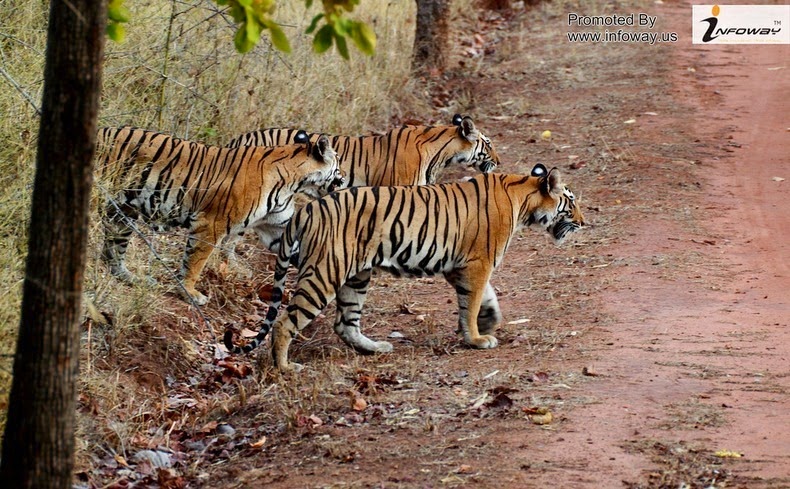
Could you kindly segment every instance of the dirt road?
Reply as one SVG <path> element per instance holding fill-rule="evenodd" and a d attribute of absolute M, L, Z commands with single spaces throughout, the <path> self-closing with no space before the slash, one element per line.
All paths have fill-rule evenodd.
<path fill-rule="evenodd" d="M 702 474 L 716 480 L 715 470 L 732 472 L 727 487 L 789 487 L 790 483 L 790 307 L 788 263 L 790 230 L 787 202 L 781 197 L 787 184 L 773 177 L 788 178 L 790 147 L 790 70 L 789 46 L 691 46 L 688 40 L 690 6 L 664 6 L 655 13 L 684 39 L 670 50 L 671 92 L 679 105 L 691 107 L 691 117 L 680 121 L 664 118 L 666 123 L 685 130 L 683 136 L 703 150 L 699 156 L 692 155 L 701 192 L 690 192 L 674 206 L 674 212 L 691 210 L 688 221 L 681 215 L 649 215 L 633 221 L 630 236 L 612 248 L 612 283 L 600 299 L 615 320 L 594 335 L 602 337 L 591 362 L 601 376 L 583 388 L 593 401 L 573 411 L 571 425 L 562 435 L 562 442 L 533 447 L 562 468 L 523 483 L 537 487 L 618 487 L 624 481 L 652 486 L 660 481 L 693 484 Z M 714 467 L 709 452 L 731 450 L 744 455 Z M 671 174 L 647 176 L 652 185 L 685 185 L 693 182 L 676 182 Z"/>

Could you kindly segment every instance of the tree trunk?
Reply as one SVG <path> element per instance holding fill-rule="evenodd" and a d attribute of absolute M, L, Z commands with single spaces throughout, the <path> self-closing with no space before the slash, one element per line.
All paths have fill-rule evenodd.
<path fill-rule="evenodd" d="M 421 71 L 442 70 L 445 66 L 448 40 L 449 0 L 416 0 L 417 6 L 416 27 L 413 51 L 413 71 L 417 72 Z"/>
<path fill-rule="evenodd" d="M 71 488 L 74 459 L 74 432 L 79 349 L 79 318 L 88 227 L 88 209 L 92 178 L 92 164 L 96 135 L 96 123 L 101 82 L 101 71 L 107 14 L 106 3 L 86 0 L 51 0 L 36 171 L 33 193 L 21 316 L 8 414 L 0 464 L 0 478 L 5 488 Z"/>

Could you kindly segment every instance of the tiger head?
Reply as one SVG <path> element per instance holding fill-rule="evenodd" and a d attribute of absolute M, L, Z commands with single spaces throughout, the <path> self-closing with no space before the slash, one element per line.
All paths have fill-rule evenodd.
<path fill-rule="evenodd" d="M 454 126 L 457 126 L 458 141 L 460 148 L 446 161 L 446 165 L 453 163 L 466 164 L 467 166 L 474 167 L 484 173 L 491 173 L 499 163 L 499 158 L 489 138 L 477 129 L 471 117 L 455 114 L 452 121 Z"/>
<path fill-rule="evenodd" d="M 307 146 L 309 157 L 303 164 L 305 168 L 298 186 L 298 191 L 312 198 L 319 198 L 335 190 L 346 186 L 346 180 L 339 167 L 339 159 L 336 152 L 331 146 L 327 137 L 323 134 L 312 144 L 307 132 L 300 130 L 295 137 L 295 144 L 303 144 Z"/>
<path fill-rule="evenodd" d="M 562 183 L 560 172 L 555 168 L 549 172 L 543 164 L 536 164 L 531 173 L 528 182 L 538 189 L 530 193 L 521 216 L 521 223 L 527 226 L 537 225 L 546 229 L 553 237 L 559 245 L 569 233 L 577 230 L 585 224 L 583 215 L 578 202 L 572 192 Z"/>

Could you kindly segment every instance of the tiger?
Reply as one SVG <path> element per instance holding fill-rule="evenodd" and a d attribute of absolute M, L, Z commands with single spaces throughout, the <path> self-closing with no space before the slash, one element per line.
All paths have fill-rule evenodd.
<path fill-rule="evenodd" d="M 443 169 L 453 164 L 464 164 L 475 168 L 484 173 L 491 173 L 498 165 L 500 160 L 489 138 L 478 129 L 471 117 L 455 114 L 450 126 L 405 125 L 381 135 L 353 136 L 330 136 L 331 145 L 337 150 L 341 168 L 347 177 L 345 186 L 376 186 L 421 185 L 436 183 Z M 238 136 L 228 143 L 227 147 L 256 146 L 274 146 L 292 143 L 298 131 L 293 129 L 275 128 L 255 131 Z M 235 268 L 236 261 L 235 248 L 241 235 L 229 235 L 222 247 L 229 264 Z M 310 134 L 310 140 L 315 141 L 320 134 Z M 255 229 L 267 249 L 259 230 Z"/>
<path fill-rule="evenodd" d="M 331 145 L 337 150 L 342 169 L 347 177 L 347 186 L 378 186 L 423 185 L 436 183 L 443 169 L 453 164 L 464 164 L 490 174 L 498 165 L 500 160 L 490 139 L 477 128 L 471 117 L 455 114 L 449 126 L 406 125 L 379 135 L 353 136 L 330 136 Z M 238 136 L 228 143 L 227 147 L 254 146 L 273 146 L 292 143 L 297 131 L 293 129 L 274 128 L 255 131 Z M 320 134 L 310 134 L 311 141 L 315 141 Z"/>
<path fill-rule="evenodd" d="M 420 276 L 441 274 L 456 291 L 459 310 L 458 330 L 467 346 L 484 349 L 497 347 L 498 341 L 491 333 L 502 319 L 495 291 L 489 281 L 493 272 L 501 263 L 513 236 L 519 229 L 532 226 L 546 228 L 558 244 L 585 224 L 583 213 L 573 193 L 563 184 L 559 170 L 536 164 L 529 175 L 501 174 L 480 174 L 466 181 L 421 186 L 357 187 L 338 191 L 308 204 L 295 213 L 285 231 L 276 262 L 273 289 L 268 311 L 257 336 L 245 346 L 234 346 L 232 329 L 225 331 L 224 344 L 232 354 L 249 353 L 263 341 L 274 324 L 273 353 L 276 367 L 284 371 L 302 367 L 288 361 L 288 348 L 294 336 L 316 317 L 331 300 L 338 299 L 334 330 L 347 345 L 364 354 L 392 351 L 392 345 L 384 341 L 373 341 L 362 334 L 360 320 L 372 270 L 381 269 L 397 276 Z M 300 250 L 296 283 L 285 315 L 277 319 L 291 252 L 297 245 Z"/>
<path fill-rule="evenodd" d="M 189 231 L 179 277 L 183 282 L 181 293 L 186 300 L 200 306 L 205 305 L 209 299 L 195 288 L 202 271 L 213 250 L 225 236 L 240 233 L 253 226 L 263 229 L 273 228 L 269 242 L 279 241 L 280 230 L 294 212 L 294 198 L 297 193 L 318 198 L 345 184 L 336 153 L 325 136 L 310 142 L 304 130 L 296 135 L 294 144 L 270 148 L 256 147 L 224 148 L 181 139 L 160 132 L 132 127 L 104 127 L 97 132 L 96 172 L 106 190 L 106 211 L 102 215 L 105 237 L 101 254 L 112 275 L 130 284 L 138 281 L 126 267 L 125 256 L 136 218 L 141 218 L 159 229 L 182 227 Z"/>

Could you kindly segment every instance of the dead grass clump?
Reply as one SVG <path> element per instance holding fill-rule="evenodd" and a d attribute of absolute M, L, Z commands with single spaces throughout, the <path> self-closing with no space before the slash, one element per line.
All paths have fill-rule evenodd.
<path fill-rule="evenodd" d="M 413 2 L 363 2 L 353 15 L 369 23 L 378 35 L 378 49 L 371 59 L 355 51 L 348 63 L 335 54 L 315 55 L 305 29 L 320 6 L 305 12 L 304 2 L 279 2 L 278 19 L 290 37 L 293 53 L 287 56 L 274 50 L 266 38 L 250 53 L 240 56 L 233 48 L 234 26 L 227 13 L 212 2 L 145 2 L 134 4 L 125 44 L 107 43 L 99 125 L 129 125 L 155 129 L 210 143 L 223 143 L 237 134 L 262 127 L 297 126 L 313 131 L 351 134 L 391 128 L 392 123 L 416 112 L 429 112 L 409 75 L 415 8 Z M 257 246 L 241 256 L 252 277 L 237 279 L 214 258 L 200 285 L 215 299 L 201 314 L 176 298 L 179 292 L 172 272 L 179 268 L 185 235 L 157 233 L 140 224 L 151 247 L 135 236 L 127 258 L 130 271 L 156 278 L 160 285 L 128 287 L 111 278 L 99 258 L 102 236 L 98 212 L 104 197 L 98 189 L 95 194 L 85 287 L 86 299 L 110 324 L 86 323 L 82 364 L 79 458 L 85 463 L 92 457 L 104 457 L 108 451 L 121 454 L 151 443 L 160 430 L 178 430 L 212 412 L 211 403 L 197 399 L 188 416 L 165 429 L 165 425 L 177 418 L 172 396 L 208 392 L 220 398 L 225 385 L 212 381 L 221 368 L 211 362 L 211 345 L 227 323 L 251 321 L 263 305 L 254 292 L 269 277 L 268 260 L 260 260 Z M 26 232 L 37 145 L 38 115 L 46 40 L 47 4 L 12 1 L 0 13 L 0 102 L 0 183 L 0 281 L 3 285 L 0 297 L 0 429 L 3 423 L 19 314 L 26 247 Z M 322 355 L 335 356 L 318 345 Z M 302 404 L 314 406 L 318 398 Z"/>
<path fill-rule="evenodd" d="M 622 481 L 627 489 L 668 488 L 685 487 L 689 488 L 728 487 L 769 487 L 771 482 L 734 474 L 730 467 L 735 463 L 724 458 L 716 457 L 713 450 L 708 449 L 682 441 L 672 442 L 653 440 L 629 441 L 623 448 L 628 452 L 646 454 L 659 467 L 644 473 L 641 481 Z"/>

